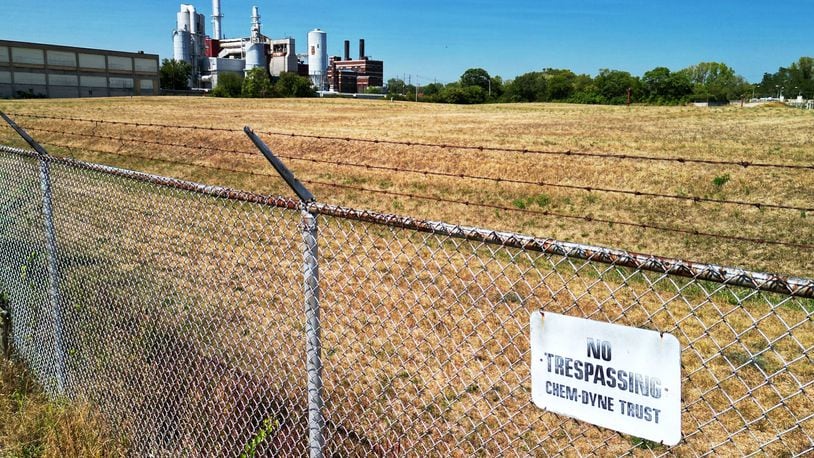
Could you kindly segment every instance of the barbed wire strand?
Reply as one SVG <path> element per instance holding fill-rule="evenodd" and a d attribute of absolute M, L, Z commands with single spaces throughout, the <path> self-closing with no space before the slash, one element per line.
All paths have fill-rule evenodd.
<path fill-rule="evenodd" d="M 504 183 L 584 191 L 589 193 L 594 192 L 625 195 L 630 196 L 648 198 L 663 198 L 698 203 L 710 203 L 722 205 L 734 205 L 755 208 L 759 210 L 764 208 L 805 212 L 814 212 L 814 207 L 807 207 L 779 204 L 755 202 L 695 196 L 685 196 L 642 191 L 567 184 L 546 182 L 541 180 L 526 180 L 485 176 L 462 173 L 444 172 L 388 166 L 311 158 L 300 156 L 277 154 L 280 158 L 296 161 L 303 161 L 312 163 L 400 173 L 408 173 L 426 176 L 487 181 L 500 184 Z M 31 130 L 61 135 L 129 142 L 152 145 L 216 151 L 224 153 L 239 154 L 254 157 L 260 157 L 257 152 L 223 148 L 207 145 L 184 143 L 163 142 L 159 141 L 74 132 L 70 132 L 34 127 L 27 127 Z"/>
<path fill-rule="evenodd" d="M 755 162 L 744 160 L 727 160 L 703 159 L 669 156 L 664 157 L 619 153 L 599 153 L 584 151 L 563 150 L 559 151 L 524 148 L 516 148 L 493 146 L 478 146 L 379 139 L 301 134 L 291 132 L 269 131 L 256 131 L 265 135 L 323 140 L 418 147 L 480 151 L 501 152 L 535 155 L 551 155 L 571 157 L 582 157 L 604 159 L 670 162 L 685 164 L 693 164 L 764 168 L 775 168 L 797 170 L 814 170 L 814 164 L 789 164 L 762 162 Z M 171 129 L 181 129 L 238 133 L 242 133 L 241 129 L 224 128 L 200 126 L 188 126 L 156 123 L 100 120 L 69 117 L 60 117 L 19 113 L 8 113 L 11 116 L 64 121 L 119 125 L 138 127 L 151 127 Z"/>
<path fill-rule="evenodd" d="M 580 220 L 595 223 L 604 223 L 610 225 L 616 225 L 676 233 L 742 242 L 750 242 L 760 244 L 768 244 L 807 249 L 814 249 L 814 245 L 737 236 L 732 236 L 703 232 L 697 230 L 676 228 L 640 223 L 636 223 L 584 216 L 570 215 L 544 210 L 537 210 L 466 201 L 432 196 L 428 196 L 367 188 L 357 186 L 304 179 L 300 180 L 305 183 L 365 192 L 417 199 L 428 200 L 443 203 L 459 204 L 467 206 L 472 206 L 530 214 L 574 220 Z"/>
<path fill-rule="evenodd" d="M 814 245 L 796 243 L 766 239 L 760 239 L 738 236 L 733 236 L 704 232 L 692 229 L 685 229 L 642 223 L 638 223 L 585 216 L 570 215 L 552 211 L 528 209 L 461 200 L 368 188 L 357 186 L 299 178 L 302 182 L 310 184 L 377 194 L 468 206 L 515 212 L 563 219 L 578 220 L 593 223 L 624 226 L 657 231 L 674 233 L 732 241 L 774 245 L 812 250 Z M 107 154 L 129 158 L 135 158 L 222 171 L 241 174 L 247 174 L 272 178 L 278 178 L 276 175 L 221 167 L 217 166 L 132 155 L 59 144 L 52 142 L 43 142 L 44 144 L 66 149 L 87 151 L 100 154 Z"/>

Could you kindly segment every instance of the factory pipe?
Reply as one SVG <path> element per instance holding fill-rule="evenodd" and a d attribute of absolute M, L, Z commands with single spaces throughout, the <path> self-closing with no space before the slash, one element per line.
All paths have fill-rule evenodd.
<path fill-rule="evenodd" d="M 223 38 L 221 32 L 221 24 L 223 16 L 221 12 L 221 0 L 213 0 L 213 19 L 212 17 L 213 25 L 213 38 L 217 40 L 222 40 Z"/>
<path fill-rule="evenodd" d="M 360 39 L 359 44 L 359 60 L 364 60 L 366 56 L 365 55 L 365 41 L 364 39 Z"/>
<path fill-rule="evenodd" d="M 344 60 L 346 61 L 350 60 L 350 41 L 345 39 L 344 44 Z"/>

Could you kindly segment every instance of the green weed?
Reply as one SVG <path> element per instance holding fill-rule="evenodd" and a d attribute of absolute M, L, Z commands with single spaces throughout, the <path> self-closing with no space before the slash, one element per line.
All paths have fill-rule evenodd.
<path fill-rule="evenodd" d="M 729 182 L 731 178 L 729 174 L 724 174 L 715 177 L 712 182 L 716 189 L 720 191 L 723 187 L 725 185 Z"/>
<path fill-rule="evenodd" d="M 631 442 L 636 448 L 648 450 L 656 450 L 664 447 L 660 443 L 653 441 L 636 437 L 631 437 Z"/>
<path fill-rule="evenodd" d="M 252 458 L 256 456 L 258 447 L 271 435 L 279 428 L 280 424 L 279 420 L 275 419 L 272 421 L 269 417 L 263 421 L 263 422 L 257 434 L 246 445 L 243 452 L 240 456 L 240 458 Z"/>

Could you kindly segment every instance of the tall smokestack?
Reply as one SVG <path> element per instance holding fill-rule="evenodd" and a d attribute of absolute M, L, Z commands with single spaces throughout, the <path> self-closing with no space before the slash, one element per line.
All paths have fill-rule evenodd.
<path fill-rule="evenodd" d="M 364 60 L 366 56 L 365 55 L 365 41 L 364 39 L 360 39 L 359 44 L 359 58 L 360 60 Z"/>
<path fill-rule="evenodd" d="M 213 15 L 212 19 L 213 25 L 213 38 L 217 40 L 221 40 L 223 39 L 221 31 L 221 21 L 223 16 L 221 12 L 221 4 L 220 0 L 213 0 Z"/>
<path fill-rule="evenodd" d="M 345 39 L 344 44 L 344 60 L 346 61 L 350 60 L 350 41 Z"/>

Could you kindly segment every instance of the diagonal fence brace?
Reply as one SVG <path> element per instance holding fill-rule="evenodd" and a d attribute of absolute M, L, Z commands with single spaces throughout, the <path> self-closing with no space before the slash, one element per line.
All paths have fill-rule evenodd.
<path fill-rule="evenodd" d="M 323 396 L 321 327 L 320 320 L 318 244 L 318 228 L 316 214 L 308 210 L 308 204 L 316 201 L 315 197 L 273 153 L 267 145 L 247 126 L 243 130 L 302 202 L 301 223 L 303 242 L 303 264 L 306 353 L 309 443 L 309 457 L 314 458 L 323 458 L 325 444 L 324 433 L 325 426 Z"/>
<path fill-rule="evenodd" d="M 267 145 L 255 134 L 249 126 L 245 126 L 244 131 L 258 149 L 267 159 L 278 173 L 303 203 L 315 202 L 315 197 L 294 175 L 279 158 L 277 158 Z"/>

